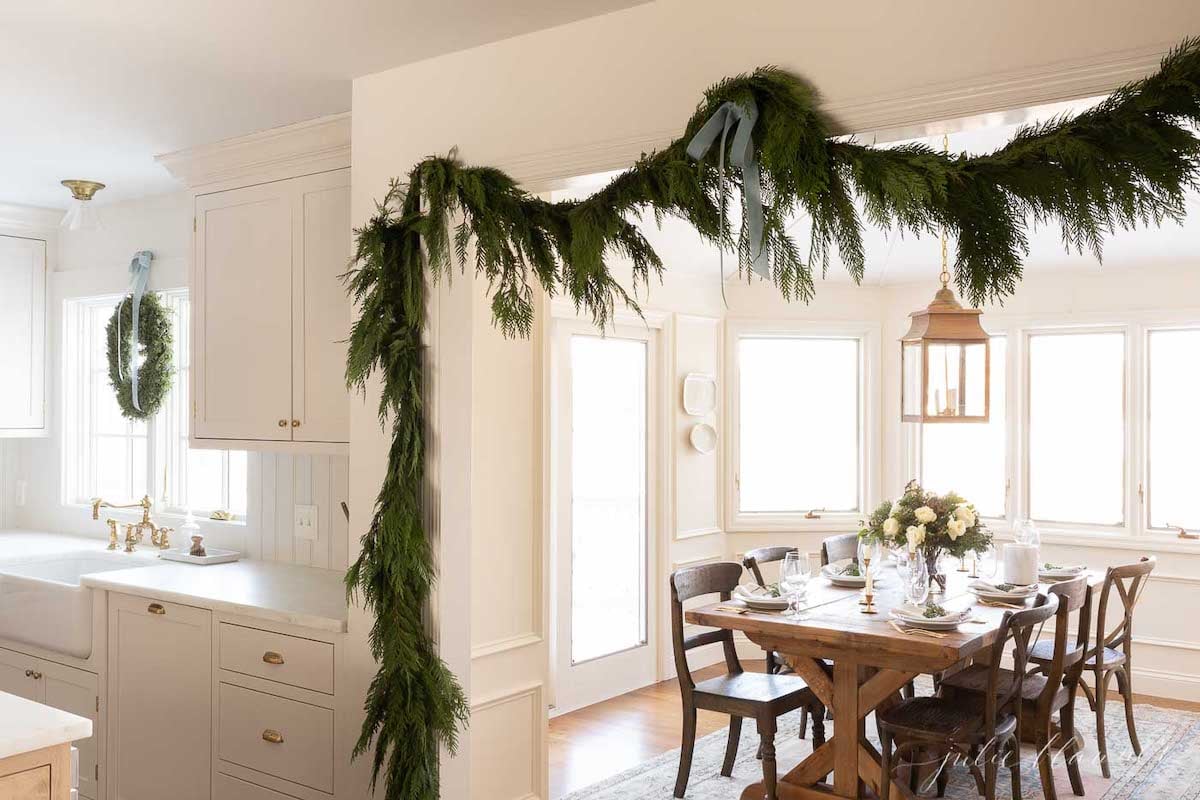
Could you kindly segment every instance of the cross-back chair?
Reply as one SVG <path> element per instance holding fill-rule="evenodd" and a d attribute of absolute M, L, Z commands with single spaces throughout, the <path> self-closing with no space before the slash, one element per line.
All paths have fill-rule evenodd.
<path fill-rule="evenodd" d="M 881 800 L 889 800 L 893 762 L 903 755 L 908 755 L 913 790 L 917 780 L 916 755 L 923 753 L 936 753 L 944 759 L 957 758 L 966 762 L 976 781 L 980 793 L 989 800 L 995 800 L 997 772 L 1000 760 L 1008 758 L 1012 779 L 1012 797 L 1020 800 L 1020 754 L 1021 702 L 1031 642 L 1036 638 L 1035 629 L 1056 613 L 1060 599 L 1054 595 L 1039 595 L 1033 607 L 1018 611 L 1005 611 L 989 654 L 989 662 L 983 669 L 983 691 L 955 697 L 935 696 L 906 699 L 879 713 L 882 755 L 881 764 Z M 1010 645 L 1012 649 L 1013 670 L 1003 670 L 999 664 Z M 938 770 L 938 788 L 944 791 L 946 762 Z"/>
<path fill-rule="evenodd" d="M 1096 733 L 1102 773 L 1106 778 L 1110 777 L 1107 751 L 1104 714 L 1108 685 L 1115 675 L 1124 704 L 1127 730 L 1135 755 L 1141 755 L 1141 747 L 1136 733 L 1131 676 L 1133 616 L 1136 605 L 1156 564 L 1156 557 L 1143 557 L 1137 562 L 1108 568 L 1099 596 L 1094 643 L 1090 647 L 1081 665 L 1081 673 L 1091 673 L 1093 686 L 1089 686 L 1080 679 L 1079 684 L 1096 716 Z M 1049 658 L 1048 643 L 1042 643 L 1033 649 L 1032 659 L 1040 664 Z M 1080 638 L 1087 644 L 1087 629 L 1081 622 Z"/>
<path fill-rule="evenodd" d="M 745 672 L 737 656 L 732 630 L 716 629 L 685 636 L 682 603 L 695 598 L 716 594 L 723 601 L 728 602 L 741 579 L 742 566 L 736 563 L 723 562 L 695 566 L 676 571 L 670 576 L 672 641 L 683 706 L 683 733 L 675 797 L 684 798 L 690 773 L 695 740 L 698 710 L 702 709 L 730 715 L 729 733 L 721 775 L 731 776 L 737 753 L 743 718 L 754 718 L 760 737 L 759 753 L 768 800 L 776 800 L 777 773 L 774 742 L 778 716 L 816 703 L 816 697 L 801 678 L 791 675 Z M 689 650 L 712 644 L 722 645 L 727 674 L 698 682 L 692 676 L 687 659 Z M 814 748 L 824 743 L 823 729 L 814 725 Z"/>

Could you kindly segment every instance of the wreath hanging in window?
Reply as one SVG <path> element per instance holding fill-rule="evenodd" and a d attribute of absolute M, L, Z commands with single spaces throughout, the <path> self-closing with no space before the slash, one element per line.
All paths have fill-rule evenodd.
<path fill-rule="evenodd" d="M 125 418 L 136 421 L 150 418 L 158 411 L 171 387 L 173 372 L 173 330 L 170 310 L 165 307 L 158 295 L 152 292 L 143 293 L 152 256 L 144 251 L 134 258 L 130 270 L 134 277 L 134 290 L 119 303 L 106 327 L 108 374 L 121 413 Z M 141 364 L 137 364 L 135 353 L 141 356 Z M 135 325 L 134 309 L 138 311 Z"/>

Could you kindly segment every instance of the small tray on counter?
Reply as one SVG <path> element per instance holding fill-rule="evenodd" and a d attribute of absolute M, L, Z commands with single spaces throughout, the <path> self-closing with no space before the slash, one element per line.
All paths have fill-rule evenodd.
<path fill-rule="evenodd" d="M 206 547 L 207 554 L 203 556 L 194 556 L 190 554 L 190 547 L 166 550 L 159 553 L 159 558 L 172 561 L 201 565 L 208 565 L 235 562 L 241 558 L 240 551 L 209 547 Z"/>

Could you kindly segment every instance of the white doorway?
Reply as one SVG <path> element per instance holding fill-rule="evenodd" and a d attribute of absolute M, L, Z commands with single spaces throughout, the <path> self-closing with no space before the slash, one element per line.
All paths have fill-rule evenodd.
<path fill-rule="evenodd" d="M 552 605 L 554 621 L 552 651 L 554 714 L 565 713 L 653 683 L 657 679 L 656 602 L 650 583 L 656 574 L 657 510 L 654 487 L 657 433 L 655 388 L 657 332 L 638 326 L 616 326 L 601 337 L 591 325 L 559 320 L 554 333 L 552 474 L 551 481 L 554 510 Z"/>

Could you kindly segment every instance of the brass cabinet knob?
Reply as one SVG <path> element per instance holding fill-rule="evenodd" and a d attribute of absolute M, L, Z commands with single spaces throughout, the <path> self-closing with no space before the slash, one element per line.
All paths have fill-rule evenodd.
<path fill-rule="evenodd" d="M 274 744 L 280 744 L 284 742 L 284 737 L 279 731 L 271 729 L 267 729 L 262 732 L 262 739 L 267 742 Z"/>
<path fill-rule="evenodd" d="M 291 422 L 291 426 L 294 428 L 299 427 L 301 424 L 300 420 L 296 419 L 292 419 Z"/>
<path fill-rule="evenodd" d="M 25 675 L 30 678 L 35 680 L 39 680 L 43 677 L 43 673 L 33 670 L 26 669 Z"/>
<path fill-rule="evenodd" d="M 283 656 L 279 653 L 272 651 L 266 651 L 262 657 L 264 663 L 275 665 L 281 665 L 285 663 Z"/>
<path fill-rule="evenodd" d="M 285 419 L 280 419 L 278 422 L 278 426 L 282 428 L 284 428 L 288 426 L 288 421 Z"/>
<path fill-rule="evenodd" d="M 24 673 L 26 677 L 32 678 L 34 674 L 34 671 L 30 669 L 26 669 Z"/>
<path fill-rule="evenodd" d="M 151 603 L 147 609 L 148 613 L 156 615 L 165 615 L 166 611 L 163 605 L 156 603 Z"/>

